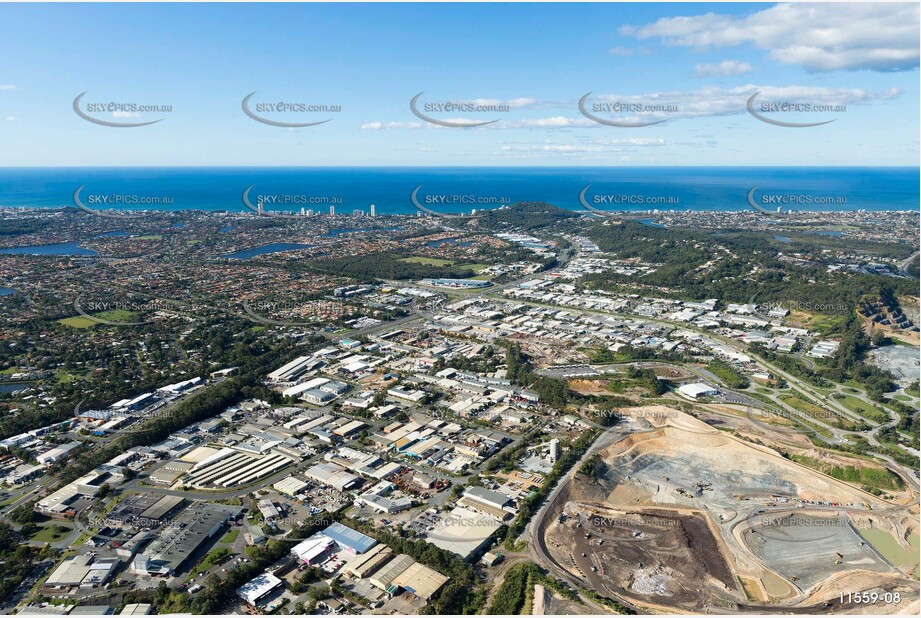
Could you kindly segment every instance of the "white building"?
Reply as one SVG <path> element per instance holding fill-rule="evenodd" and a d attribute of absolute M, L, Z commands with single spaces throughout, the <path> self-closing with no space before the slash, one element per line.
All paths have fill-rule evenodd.
<path fill-rule="evenodd" d="M 678 390 L 680 394 L 690 399 L 694 400 L 717 395 L 718 390 L 704 383 L 693 383 L 679 386 Z"/>
<path fill-rule="evenodd" d="M 253 607 L 259 607 L 261 602 L 271 593 L 283 585 L 281 579 L 270 573 L 263 573 L 252 580 L 243 586 L 237 589 L 237 596 Z"/>

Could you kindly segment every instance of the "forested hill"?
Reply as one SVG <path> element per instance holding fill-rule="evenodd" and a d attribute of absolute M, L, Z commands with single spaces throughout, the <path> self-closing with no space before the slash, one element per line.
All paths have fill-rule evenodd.
<path fill-rule="evenodd" d="M 620 259 L 635 258 L 657 265 L 657 271 L 638 279 L 607 273 L 586 276 L 580 282 L 588 287 L 616 291 L 625 288 L 655 288 L 659 294 L 698 300 L 713 298 L 729 303 L 793 303 L 818 313 L 850 315 L 862 297 L 868 293 L 877 294 L 890 287 L 896 295 L 917 295 L 917 280 L 856 273 L 842 270 L 829 273 L 828 264 L 835 262 L 834 252 L 850 253 L 852 241 L 828 238 L 802 247 L 781 243 L 765 232 L 743 231 L 715 235 L 711 231 L 685 228 L 659 228 L 636 222 L 597 224 L 587 232 L 603 251 L 615 254 Z M 909 247 L 901 247 L 902 252 L 911 252 Z M 865 245 L 865 251 L 874 248 Z"/>
<path fill-rule="evenodd" d="M 543 202 L 519 202 L 507 207 L 477 213 L 476 221 L 478 226 L 491 229 L 512 228 L 523 230 L 538 230 L 544 228 L 553 228 L 562 224 L 573 222 L 582 216 L 578 213 Z"/>

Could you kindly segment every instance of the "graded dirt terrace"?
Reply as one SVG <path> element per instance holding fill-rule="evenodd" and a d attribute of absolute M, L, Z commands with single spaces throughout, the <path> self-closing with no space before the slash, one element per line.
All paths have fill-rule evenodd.
<path fill-rule="evenodd" d="M 626 425 L 633 433 L 599 452 L 603 464 L 595 479 L 579 473 L 564 489 L 540 528 L 546 548 L 558 566 L 600 593 L 620 598 L 638 607 L 662 611 L 717 613 L 729 611 L 826 611 L 830 608 L 858 613 L 901 613 L 918 599 L 918 583 L 909 569 L 892 564 L 860 532 L 868 527 L 891 531 L 897 542 L 909 549 L 908 538 L 917 531 L 916 514 L 786 459 L 769 448 L 740 440 L 684 413 L 657 405 L 636 410 Z M 840 604 L 840 593 L 893 589 L 901 592 L 899 604 L 847 607 Z"/>
<path fill-rule="evenodd" d="M 566 508 L 549 536 L 551 549 L 564 567 L 590 582 L 593 588 L 607 595 L 647 598 L 674 608 L 692 612 L 703 611 L 713 603 L 731 609 L 742 597 L 728 563 L 723 557 L 705 517 L 693 512 L 612 509 L 599 504 L 571 503 L 572 508 Z"/>

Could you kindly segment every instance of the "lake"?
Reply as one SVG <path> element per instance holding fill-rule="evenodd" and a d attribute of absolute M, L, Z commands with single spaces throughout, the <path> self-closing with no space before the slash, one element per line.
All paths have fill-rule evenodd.
<path fill-rule="evenodd" d="M 10 393 L 15 393 L 22 390 L 33 386 L 36 382 L 19 382 L 17 383 L 0 383 L 0 392 L 5 394 Z"/>
<path fill-rule="evenodd" d="M 15 247 L 0 249 L 0 254 L 19 255 L 60 256 L 98 256 L 96 251 L 80 247 L 77 242 L 70 242 L 68 243 Z"/>

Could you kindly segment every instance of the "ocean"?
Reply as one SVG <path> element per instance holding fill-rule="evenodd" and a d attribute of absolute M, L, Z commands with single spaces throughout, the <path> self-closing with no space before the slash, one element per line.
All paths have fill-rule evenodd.
<path fill-rule="evenodd" d="M 0 168 L 0 206 L 44 208 L 74 205 L 73 194 L 78 187 L 86 185 L 80 195 L 85 204 L 89 196 L 107 195 L 166 198 L 158 204 L 118 205 L 115 210 L 157 209 L 249 212 L 242 200 L 243 190 L 252 185 L 251 204 L 260 196 L 274 196 L 286 204 L 267 206 L 269 210 L 299 212 L 301 208 L 325 212 L 334 204 L 337 214 L 349 214 L 357 208 L 366 212 L 373 203 L 378 214 L 403 214 L 416 212 L 409 195 L 421 184 L 416 198 L 427 207 L 441 212 L 466 212 L 521 201 L 541 201 L 572 210 L 583 210 L 579 200 L 581 190 L 591 184 L 584 197 L 596 208 L 615 211 L 683 210 L 736 211 L 748 209 L 747 196 L 756 185 L 755 200 L 769 211 L 780 205 L 785 210 L 919 210 L 919 168 L 788 168 L 638 167 L 500 168 L 210 168 Z M 91 208 L 112 208 L 96 203 Z"/>

